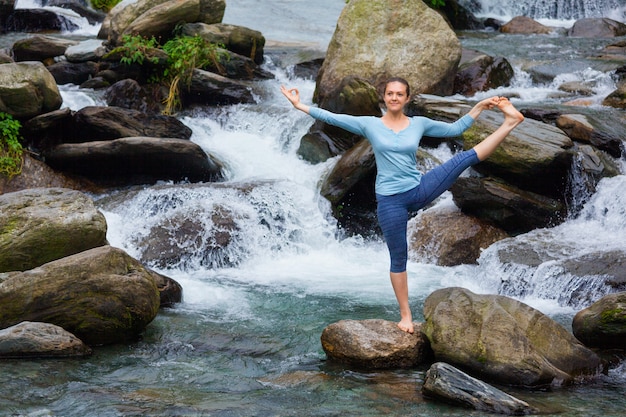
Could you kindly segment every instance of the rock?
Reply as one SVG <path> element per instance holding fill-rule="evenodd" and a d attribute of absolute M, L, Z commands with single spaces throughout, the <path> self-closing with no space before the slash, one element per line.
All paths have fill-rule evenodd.
<path fill-rule="evenodd" d="M 60 108 L 63 101 L 55 80 L 48 70 L 39 62 L 30 61 L 30 62 L 0 64 L 0 71 L 0 111 L 7 113 L 18 119 L 29 118 Z"/>
<path fill-rule="evenodd" d="M 434 208 L 423 212 L 409 221 L 408 233 L 409 245 L 409 256 L 411 260 L 419 262 L 432 263 L 443 266 L 451 266 L 463 264 L 476 264 L 482 250 L 497 241 L 509 237 L 505 232 L 473 217 L 467 216 L 458 210 L 440 209 Z"/>
<path fill-rule="evenodd" d="M 4 194 L 34 188 L 63 188 L 93 192 L 101 191 L 96 185 L 84 179 L 78 178 L 74 178 L 56 171 L 43 162 L 34 158 L 28 152 L 23 154 L 24 160 L 21 173 L 9 180 L 4 177 L 0 177 L 0 194 Z"/>
<path fill-rule="evenodd" d="M 89 106 L 81 109 L 74 114 L 73 129 L 69 134 L 65 131 L 65 142 L 74 142 L 103 141 L 129 137 L 143 137 L 189 139 L 192 133 L 191 129 L 176 118 L 171 116 L 146 114 L 139 111 L 109 106 Z"/>
<path fill-rule="evenodd" d="M 162 91 L 160 87 L 148 85 L 141 85 L 135 80 L 129 78 L 119 81 L 107 88 L 104 97 L 109 106 L 118 107 L 135 110 L 143 113 L 152 114 L 161 114 L 164 107 L 162 103 L 163 99 L 155 99 L 155 97 L 166 97 L 166 92 Z"/>
<path fill-rule="evenodd" d="M 443 400 L 445 402 L 456 404 L 484 412 L 511 415 L 522 415 L 537 414 L 539 410 L 522 401 L 496 388 L 468 375 L 448 364 L 441 362 L 436 362 L 427 371 L 422 391 L 425 396 Z"/>
<path fill-rule="evenodd" d="M 80 28 L 70 20 L 64 16 L 56 14 L 52 11 L 43 9 L 15 9 L 7 18 L 5 22 L 5 30 L 8 32 L 18 32 L 37 33 L 54 31 L 57 32 L 71 32 Z"/>
<path fill-rule="evenodd" d="M 193 265 L 198 265 L 212 269 L 238 266 L 240 259 L 235 255 L 238 238 L 243 233 L 236 220 L 242 216 L 223 206 L 218 206 L 204 207 L 193 212 L 169 217 L 150 228 L 146 235 L 138 239 L 134 243 L 141 251 L 140 260 L 145 263 L 160 268 L 187 268 Z M 199 257 L 196 253 L 200 250 L 203 256 Z"/>
<path fill-rule="evenodd" d="M 181 100 L 185 106 L 195 104 L 214 106 L 217 105 L 225 105 L 242 103 L 255 103 L 255 99 L 249 86 L 242 82 L 234 80 L 206 71 L 195 69 L 192 77 L 191 84 L 188 90 L 184 89 L 181 92 Z"/>
<path fill-rule="evenodd" d="M 559 223 L 565 219 L 566 211 L 566 206 L 559 200 L 521 189 L 495 178 L 462 177 L 457 179 L 450 189 L 455 203 L 463 212 L 495 225 L 510 234 L 517 234 L 524 233 L 537 228 L 553 226 Z"/>
<path fill-rule="evenodd" d="M 563 196 L 574 153 L 568 149 L 573 147 L 573 141 L 556 127 L 533 120 L 526 120 L 510 133 L 493 154 L 486 160 L 472 167 L 483 175 L 492 175 L 503 179 L 515 186 L 528 191 L 557 198 Z M 464 149 L 470 149 L 485 138 L 499 127 L 504 119 L 502 113 L 494 111 L 484 111 L 472 127 L 463 133 Z M 536 179 L 542 177 L 542 182 Z"/>
<path fill-rule="evenodd" d="M 43 5 L 50 6 L 59 7 L 70 10 L 87 19 L 90 25 L 94 25 L 101 22 L 105 19 L 106 15 L 105 13 L 98 10 L 94 10 L 91 6 L 91 3 L 84 0 L 48 0 L 43 3 Z"/>
<path fill-rule="evenodd" d="M 266 40 L 261 32 L 237 25 L 219 23 L 213 24 L 194 23 L 183 25 L 182 34 L 186 36 L 199 36 L 212 44 L 223 45 L 226 49 L 251 60 L 255 63 L 260 65 L 264 60 L 264 49 Z"/>
<path fill-rule="evenodd" d="M 94 141 L 77 144 L 62 144 L 44 152 L 46 162 L 52 167 L 61 171 L 84 176 L 96 182 L 108 185 L 151 184 L 161 180 L 181 181 L 186 180 L 193 182 L 204 181 L 216 181 L 222 178 L 222 164 L 205 153 L 199 145 L 188 140 L 164 138 L 136 137 L 127 137 L 108 141 Z"/>
<path fill-rule="evenodd" d="M 107 39 L 112 47 L 119 46 L 122 40 L 122 34 L 131 23 L 144 13 L 153 8 L 170 0 L 138 0 L 136 1 L 123 1 L 114 6 L 109 12 L 103 23 L 100 31 L 97 37 L 100 39 Z"/>
<path fill-rule="evenodd" d="M 464 288 L 444 288 L 430 294 L 424 304 L 425 323 L 422 330 L 430 342 L 437 361 L 446 362 L 482 379 L 509 385 L 532 387 L 543 386 L 560 386 L 596 376 L 602 369 L 601 359 L 593 352 L 584 346 L 570 333 L 557 323 L 540 312 L 518 301 L 507 297 L 494 295 L 477 295 Z"/>
<path fill-rule="evenodd" d="M 115 44 L 119 44 L 125 35 L 134 36 L 140 36 L 149 39 L 153 37 L 163 44 L 168 40 L 174 37 L 173 33 L 176 26 L 182 23 L 197 22 L 200 12 L 200 0 L 170 0 L 156 5 L 135 18 L 121 33 L 121 37 L 114 41 Z"/>
<path fill-rule="evenodd" d="M 412 0 L 400 2 L 385 0 L 352 0 L 345 7 L 340 15 L 336 29 L 328 47 L 326 57 L 318 76 L 315 97 L 315 102 L 322 102 L 328 97 L 335 95 L 337 87 L 344 78 L 350 76 L 357 76 L 377 86 L 389 76 L 399 76 L 408 80 L 414 93 L 429 93 L 441 95 L 451 95 L 453 87 L 453 83 L 461 53 L 460 43 L 455 34 L 442 17 L 419 0 Z"/>
<path fill-rule="evenodd" d="M 0 210 L 3 214 L 0 218 L 0 272 L 13 271 L 24 271 L 54 260 L 106 244 L 106 219 L 94 206 L 92 200 L 80 192 L 61 188 L 37 188 L 0 195 Z"/>
<path fill-rule="evenodd" d="M 366 320 L 342 320 L 326 327 L 323 331 L 321 337 L 322 346 L 328 357 L 334 361 L 367 369 L 396 368 L 404 368 L 416 366 L 429 358 L 430 352 L 427 341 L 422 336 L 420 323 L 415 323 L 415 334 L 410 334 L 399 329 L 395 323 L 388 321 L 376 319 Z"/>
<path fill-rule="evenodd" d="M 214 24 L 221 23 L 225 12 L 226 4 L 225 0 L 200 0 L 200 13 L 199 17 L 198 22 L 209 24 Z"/>
<path fill-rule="evenodd" d="M 35 35 L 34 36 L 18 40 L 12 45 L 12 51 L 15 61 L 42 61 L 64 55 L 68 47 L 78 44 L 78 41 L 68 39 L 58 38 L 50 36 Z"/>
<path fill-rule="evenodd" d="M 69 62 L 78 63 L 78 62 L 97 61 L 101 59 L 106 54 L 106 48 L 101 40 L 94 39 L 90 39 L 68 47 L 65 52 L 65 56 Z"/>
<path fill-rule="evenodd" d="M 183 298 L 183 288 L 178 282 L 173 279 L 150 270 L 156 285 L 159 293 L 160 307 L 172 307 L 176 304 L 181 302 Z"/>
<path fill-rule="evenodd" d="M 91 355 L 92 351 L 90 347 L 84 344 L 80 339 L 56 325 L 45 323 L 37 323 L 25 321 L 0 331 L 0 358 L 48 358 L 81 357 Z"/>
<path fill-rule="evenodd" d="M 379 95 L 376 89 L 369 83 L 357 77 L 347 77 L 342 80 L 337 89 L 338 94 L 326 98 L 320 107 L 336 113 L 364 116 L 382 116 L 379 100 Z M 308 145 L 321 150 L 328 149 L 331 156 L 342 154 L 362 140 L 362 137 L 346 131 L 340 128 L 326 124 L 316 120 L 306 135 Z M 297 153 L 303 157 L 304 151 L 299 149 Z"/>
<path fill-rule="evenodd" d="M 553 32 L 552 28 L 545 26 L 539 23 L 531 18 L 524 16 L 517 16 L 507 23 L 500 27 L 500 31 L 503 33 L 516 34 L 549 34 Z"/>
<path fill-rule="evenodd" d="M 562 114 L 556 120 L 556 126 L 561 129 L 572 139 L 580 142 L 589 143 L 602 150 L 605 151 L 615 158 L 620 158 L 622 154 L 622 149 L 624 142 L 622 135 L 624 125 L 620 123 L 619 126 L 612 127 L 606 120 L 598 121 L 589 116 L 578 114 Z"/>
<path fill-rule="evenodd" d="M 47 68 L 54 78 L 58 85 L 72 84 L 79 85 L 94 77 L 98 70 L 98 65 L 94 62 L 86 62 L 74 63 L 66 61 L 62 61 L 49 65 Z"/>
<path fill-rule="evenodd" d="M 134 341 L 155 317 L 158 311 L 160 301 L 158 291 L 152 275 L 144 266 L 121 250 L 110 246 L 103 246 L 50 262 L 32 270 L 11 275 L 0 283 L 0 329 L 25 321 L 47 322 L 61 327 L 72 333 L 89 345 L 101 345 Z"/>
<path fill-rule="evenodd" d="M 61 109 L 49 112 L 32 118 L 24 122 L 22 132 L 25 143 L 28 148 L 37 152 L 43 149 L 48 149 L 56 145 L 61 142 L 67 133 L 71 131 L 73 119 L 73 113 L 70 108 L 66 107 Z M 52 134 L 59 131 L 58 135 Z M 64 136 L 62 132 L 66 132 Z"/>
<path fill-rule="evenodd" d="M 604 38 L 617 37 L 626 35 L 626 24 L 607 18 L 584 18 L 576 21 L 568 32 L 568 36 L 575 37 L 598 38 Z"/>
<path fill-rule="evenodd" d="M 621 292 L 607 295 L 576 314 L 573 320 L 572 325 L 574 335 L 583 343 L 587 346 L 594 348 L 605 349 L 618 349 L 626 351 L 626 292 Z"/>
<path fill-rule="evenodd" d="M 619 83 L 617 89 L 611 93 L 603 100 L 602 105 L 616 108 L 621 109 L 626 109 L 626 83 Z"/>
<path fill-rule="evenodd" d="M 454 81 L 454 93 L 466 96 L 473 96 L 478 92 L 497 88 L 503 86 L 508 86 L 514 75 L 514 70 L 508 61 L 504 58 L 500 57 L 496 58 L 474 51 L 468 51 L 464 50 L 459 68 Z"/>

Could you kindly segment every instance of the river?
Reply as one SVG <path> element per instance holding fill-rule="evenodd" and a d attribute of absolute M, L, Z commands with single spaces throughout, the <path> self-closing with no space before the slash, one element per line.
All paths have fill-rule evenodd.
<path fill-rule="evenodd" d="M 201 222 L 206 233 L 176 244 L 189 249 L 179 263 L 154 267 L 183 285 L 184 301 L 176 307 L 162 310 L 137 343 L 94 348 L 94 356 L 80 360 L 28 360 L 1 362 L 0 415 L 39 417 L 176 416 L 481 416 L 485 413 L 451 407 L 424 399 L 419 392 L 425 369 L 367 372 L 327 364 L 319 339 L 325 326 L 342 319 L 398 319 L 396 302 L 388 278 L 388 256 L 382 241 L 342 236 L 318 191 L 320 179 L 336 160 L 317 165 L 306 164 L 295 155 L 299 139 L 313 121 L 291 108 L 279 91 L 280 83 L 300 87 L 304 100 L 310 102 L 315 85 L 311 80 L 293 79 L 281 63 L 298 59 L 299 49 L 322 53 L 330 40 L 345 0 L 228 0 L 224 21 L 260 30 L 268 40 L 266 68 L 275 74 L 275 79 L 259 82 L 254 91 L 260 96 L 257 104 L 228 106 L 181 115 L 181 120 L 193 130 L 192 140 L 227 163 L 225 185 L 161 184 L 93 196 L 108 221 L 108 242 L 139 258 L 143 255 L 140 241 L 156 227 L 163 227 L 171 218 L 186 218 Z M 487 94 L 507 94 L 519 106 L 560 106 L 563 99 L 557 93 L 559 81 L 582 80 L 594 85 L 591 110 L 614 118 L 616 113 L 600 106 L 601 98 L 616 87 L 610 75 L 590 67 L 564 69 L 559 80 L 547 85 L 535 85 L 523 69 L 529 62 L 556 59 L 567 49 L 574 60 L 584 60 L 587 51 L 600 49 L 606 41 L 573 40 L 560 37 L 506 37 L 490 32 L 459 34 L 465 46 L 508 57 L 517 71 L 513 85 Z M 516 239 L 539 247 L 566 241 L 571 256 L 598 248 L 614 247 L 623 251 L 626 226 L 626 175 L 603 181 L 594 195 L 583 202 L 580 214 L 557 227 L 520 236 Z M 626 406 L 626 366 L 621 365 L 589 385 L 534 392 L 506 390 L 542 409 L 546 416 L 621 416 Z M 411 303 L 416 320 L 421 320 L 423 300 L 436 288 L 462 286 L 479 293 L 499 293 L 502 272 L 487 250 L 478 266 L 443 267 L 411 261 L 408 267 Z M 577 309 L 558 300 L 562 288 L 546 282 L 546 264 L 526 273 L 537 284 L 520 299 L 568 326 Z M 212 216 L 216 211 L 235 213 L 237 229 L 227 250 L 216 249 L 211 237 L 221 226 Z M 97 93 L 61 85 L 65 106 L 75 109 L 102 103 Z M 452 205 L 450 195 L 438 204 Z M 84 36 L 93 36 L 94 28 L 87 28 Z"/>

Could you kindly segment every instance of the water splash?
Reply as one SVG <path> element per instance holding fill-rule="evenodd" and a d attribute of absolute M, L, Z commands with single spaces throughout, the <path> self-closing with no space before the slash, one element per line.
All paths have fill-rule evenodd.
<path fill-rule="evenodd" d="M 617 0 L 556 0 L 552 1 L 534 0 L 463 0 L 459 2 L 481 17 L 492 17 L 507 21 L 516 16 L 526 16 L 538 20 L 542 19 L 568 21 L 584 18 L 607 17 L 619 21 L 626 21 L 626 6 L 623 1 Z"/>

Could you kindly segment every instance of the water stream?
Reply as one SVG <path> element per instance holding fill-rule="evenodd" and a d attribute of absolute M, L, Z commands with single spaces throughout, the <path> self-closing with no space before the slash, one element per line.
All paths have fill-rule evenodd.
<path fill-rule="evenodd" d="M 261 30 L 270 41 L 266 66 L 277 78 L 255 84 L 258 104 L 226 106 L 179 116 L 193 131 L 192 140 L 226 163 L 226 182 L 219 184 L 160 184 L 92 196 L 107 218 L 109 242 L 138 258 L 146 255 L 143 241 L 172 218 L 184 218 L 201 225 L 193 239 L 172 243 L 187 248 L 181 261 L 163 264 L 154 259 L 150 266 L 175 279 L 184 287 L 184 303 L 162 311 L 136 344 L 95 348 L 94 356 L 81 360 L 57 360 L 0 362 L 3 387 L 0 391 L 0 415 L 31 416 L 370 416 L 481 416 L 485 413 L 455 408 L 425 400 L 419 392 L 425 369 L 363 372 L 327 364 L 318 338 L 325 326 L 338 320 L 378 318 L 397 321 L 397 307 L 387 275 L 388 257 L 382 241 L 342 236 L 330 214 L 328 203 L 318 195 L 319 182 L 336 160 L 317 165 L 306 164 L 295 155 L 299 140 L 313 120 L 291 109 L 279 92 L 279 84 L 298 85 L 306 102 L 311 100 L 315 82 L 290 78 L 287 69 L 279 65 L 285 42 L 324 51 L 345 0 L 273 0 L 269 1 L 229 0 L 224 21 Z M 516 238 L 520 242 L 553 250 L 561 259 L 598 248 L 624 249 L 626 175 L 601 182 L 595 195 L 585 200 L 579 216 L 554 229 L 536 231 Z M 528 47 L 528 36 L 504 39 L 495 33 L 461 36 L 466 46 L 510 57 L 517 71 L 515 84 L 497 93 L 510 95 L 520 106 L 558 106 L 562 100 L 554 97 L 559 84 L 533 85 L 523 69 L 529 61 L 551 59 L 567 48 L 583 57 L 589 48 L 601 48 L 603 42 L 546 37 Z M 509 391 L 541 408 L 547 416 L 621 416 L 626 405 L 626 366 L 622 365 L 592 384 L 536 393 Z M 435 288 L 462 286 L 479 293 L 501 292 L 502 276 L 511 277 L 487 250 L 478 266 L 448 267 L 412 262 L 408 268 L 412 310 L 419 321 L 424 300 Z M 517 297 L 568 326 L 577 308 L 560 301 L 558 295 L 567 290 L 551 282 L 554 272 L 548 263 L 532 269 L 520 267 L 515 274 L 533 282 Z M 600 97 L 615 87 L 610 75 L 594 69 L 563 72 L 561 79 L 594 79 L 598 100 L 590 109 L 614 118 L 616 114 L 599 106 Z M 97 92 L 61 85 L 65 106 L 75 109 L 102 103 Z M 229 247 L 218 250 L 211 237 L 224 226 L 212 214 L 229 212 L 233 225 Z M 440 204 L 452 204 L 448 195 Z"/>

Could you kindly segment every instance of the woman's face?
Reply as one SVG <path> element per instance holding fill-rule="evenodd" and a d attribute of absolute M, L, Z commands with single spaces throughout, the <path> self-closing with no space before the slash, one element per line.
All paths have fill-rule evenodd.
<path fill-rule="evenodd" d="M 401 111 L 408 102 L 409 101 L 409 97 L 407 93 L 407 87 L 403 83 L 396 81 L 392 81 L 387 84 L 385 89 L 384 96 L 384 100 L 387 111 Z"/>

